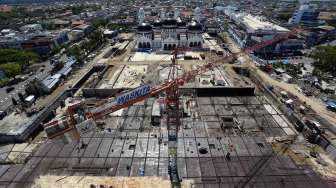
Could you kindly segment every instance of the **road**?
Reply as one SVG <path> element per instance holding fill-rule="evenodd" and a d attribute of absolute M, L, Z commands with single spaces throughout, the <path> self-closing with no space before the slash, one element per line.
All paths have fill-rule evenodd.
<path fill-rule="evenodd" d="M 295 84 L 289 84 L 284 82 L 280 82 L 276 80 L 275 80 L 266 73 L 257 68 L 254 61 L 247 55 L 243 55 L 243 56 L 246 61 L 246 65 L 248 66 L 256 72 L 264 81 L 269 83 L 269 84 L 280 88 L 290 93 L 295 96 L 301 101 L 305 103 L 318 114 L 329 121 L 331 123 L 336 124 L 336 117 L 335 113 L 327 110 L 324 104 L 321 103 L 317 101 L 312 98 L 306 96 L 302 93 L 297 90 L 298 86 Z M 241 51 L 237 44 L 227 35 L 226 34 L 225 39 L 226 39 L 230 49 L 233 53 L 239 52 Z"/>
<path fill-rule="evenodd" d="M 106 44 L 105 45 L 103 48 L 91 53 L 98 53 L 95 58 L 91 61 L 89 61 L 82 66 L 84 67 L 82 67 L 74 73 L 73 73 L 59 86 L 50 94 L 39 98 L 39 99 L 35 104 L 33 107 L 39 109 L 45 106 L 55 99 L 57 97 L 65 90 L 71 87 L 77 80 L 94 66 L 95 63 L 100 62 L 101 62 L 103 54 L 102 51 L 103 53 L 108 46 L 110 45 Z"/>
<path fill-rule="evenodd" d="M 19 100 L 18 93 L 26 94 L 25 93 L 25 88 L 28 83 L 36 77 L 39 78 L 43 78 L 47 76 L 52 69 L 52 66 L 51 66 L 49 61 L 46 61 L 41 63 L 40 62 L 41 68 L 38 69 L 34 75 L 30 76 L 28 74 L 23 76 L 27 76 L 28 78 L 24 81 L 23 81 L 11 86 L 6 86 L 2 88 L 0 88 L 0 110 L 3 111 L 5 110 L 12 105 L 12 98 L 14 98 L 17 100 Z M 15 87 L 13 88 L 15 89 L 8 93 L 7 93 L 6 89 L 9 87 Z M 45 65 L 44 66 L 44 67 L 41 66 Z M 43 70 L 43 71 L 40 70 L 44 69 Z"/>
<path fill-rule="evenodd" d="M 0 88 L 0 111 L 3 111 L 9 108 L 12 104 L 12 97 L 19 101 L 18 93 L 26 94 L 25 93 L 25 86 L 31 81 L 36 78 L 42 78 L 42 79 L 48 76 L 54 66 L 50 65 L 50 61 L 44 61 L 46 62 L 38 63 L 42 66 L 35 72 L 36 73 L 30 76 L 25 74 L 28 78 L 28 79 L 17 84 L 10 86 L 6 86 L 2 88 Z M 47 100 L 51 99 L 47 96 L 43 96 L 35 103 L 39 104 L 43 104 L 38 106 L 43 106 L 44 104 L 48 104 Z M 89 65 L 93 62 L 98 62 L 98 60 L 102 59 L 102 54 L 100 54 L 90 62 L 84 65 L 85 67 Z M 66 89 L 69 85 L 63 84 L 56 90 L 60 91 Z M 56 97 L 60 92 L 52 92 L 54 93 L 50 94 L 52 98 Z M 15 87 L 13 88 L 15 89 L 8 93 L 7 93 L 6 89 L 9 87 Z M 101 52 L 102 50 L 103 49 L 98 49 L 91 53 Z M 72 74 L 68 79 L 68 80 L 72 80 L 74 76 Z M 41 100 L 43 102 L 38 102 Z"/>

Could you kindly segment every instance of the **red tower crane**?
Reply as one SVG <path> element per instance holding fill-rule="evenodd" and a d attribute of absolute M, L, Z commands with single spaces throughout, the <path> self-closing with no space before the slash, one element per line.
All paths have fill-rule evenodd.
<path fill-rule="evenodd" d="M 300 29 L 294 29 L 288 32 L 277 35 L 274 38 L 248 48 L 239 53 L 236 53 L 226 57 L 213 60 L 206 64 L 188 72 L 186 72 L 180 76 L 177 75 L 174 70 L 176 67 L 176 55 L 179 49 L 173 50 L 172 68 L 170 74 L 170 79 L 169 81 L 153 87 L 147 85 L 136 88 L 128 92 L 117 95 L 116 99 L 99 106 L 93 109 L 87 109 L 85 103 L 85 102 L 76 103 L 68 107 L 67 112 L 67 116 L 61 118 L 47 123 L 44 128 L 49 139 L 52 139 L 63 135 L 68 132 L 72 134 L 75 138 L 79 140 L 80 136 L 75 126 L 85 120 L 97 120 L 102 118 L 111 113 L 130 106 L 149 97 L 154 96 L 162 92 L 166 91 L 167 96 L 166 100 L 167 104 L 170 104 L 173 109 L 178 109 L 178 95 L 177 88 L 193 79 L 197 76 L 220 64 L 232 62 L 236 58 L 245 53 L 248 54 L 254 51 L 265 47 L 281 40 L 285 39 L 294 34 L 300 32 Z M 173 117 L 169 121 L 175 124 L 179 121 Z M 174 112 L 173 116 L 178 117 Z"/>

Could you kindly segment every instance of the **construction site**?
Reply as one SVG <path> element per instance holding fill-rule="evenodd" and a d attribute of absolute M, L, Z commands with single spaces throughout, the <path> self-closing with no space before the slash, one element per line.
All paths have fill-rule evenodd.
<path fill-rule="evenodd" d="M 34 187 L 38 188 L 51 187 L 115 188 L 138 187 L 190 187 L 204 188 L 209 187 L 218 188 L 263 187 L 267 188 L 286 187 L 300 188 L 335 187 L 335 165 L 320 147 L 309 143 L 302 134 L 297 131 L 296 126 L 290 115 L 265 92 L 265 86 L 256 79 L 250 69 L 241 65 L 230 64 L 239 55 L 214 57 L 212 53 L 206 53 L 206 59 L 186 60 L 177 58 L 187 52 L 177 50 L 170 54 L 156 56 L 152 59 L 148 56 L 144 57 L 138 53 L 130 52 L 126 61 L 109 61 L 95 66 L 98 71 L 92 71 L 82 77 L 80 86 L 73 90 L 53 112 L 54 116 L 44 127 L 45 132 L 40 133 L 35 139 L 26 143 L 1 147 L 2 161 L 7 162 L 0 166 L 0 187 Z M 312 151 L 322 153 L 317 156 L 312 156 Z M 254 48 L 266 46 L 267 42 Z M 196 56 L 200 56 L 195 52 L 191 52 Z"/>

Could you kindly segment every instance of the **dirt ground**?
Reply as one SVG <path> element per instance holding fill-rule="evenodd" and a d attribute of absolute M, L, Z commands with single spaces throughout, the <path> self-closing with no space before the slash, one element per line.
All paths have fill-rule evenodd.
<path fill-rule="evenodd" d="M 42 176 L 37 179 L 35 183 L 32 187 L 35 188 L 85 188 L 102 187 L 111 188 L 109 187 L 118 188 L 159 188 L 157 187 L 164 188 L 171 188 L 170 180 L 165 180 L 159 177 L 107 177 L 85 176 Z M 191 182 L 183 181 L 181 188 L 191 188 Z"/>

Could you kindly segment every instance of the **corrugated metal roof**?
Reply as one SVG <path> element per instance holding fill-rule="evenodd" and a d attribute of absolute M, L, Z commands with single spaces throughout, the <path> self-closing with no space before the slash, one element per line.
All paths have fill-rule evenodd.
<path fill-rule="evenodd" d="M 55 77 L 48 77 L 42 81 L 42 84 L 49 89 L 53 88 L 59 81 L 59 78 Z"/>

